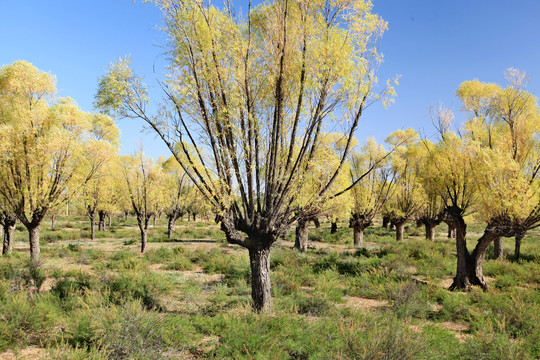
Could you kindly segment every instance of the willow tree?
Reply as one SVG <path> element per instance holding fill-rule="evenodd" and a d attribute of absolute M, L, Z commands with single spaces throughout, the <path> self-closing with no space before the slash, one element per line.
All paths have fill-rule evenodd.
<path fill-rule="evenodd" d="M 147 244 L 148 231 L 150 218 L 155 214 L 154 210 L 158 207 L 158 203 L 162 203 L 163 193 L 163 174 L 159 166 L 156 165 L 151 158 L 145 157 L 142 151 L 138 151 L 132 156 L 126 156 L 122 158 L 122 172 L 132 209 L 136 215 L 138 225 L 141 237 L 141 253 L 145 252 Z"/>
<path fill-rule="evenodd" d="M 354 246 L 363 246 L 364 230 L 373 224 L 373 220 L 380 212 L 392 194 L 392 185 L 393 178 L 386 159 L 388 154 L 381 144 L 377 145 L 373 139 L 369 139 L 367 143 L 362 147 L 360 152 L 355 152 L 351 154 L 349 179 L 351 182 L 357 179 L 362 178 L 351 190 L 350 195 L 352 199 L 352 205 L 350 215 L 349 227 L 353 229 Z"/>
<path fill-rule="evenodd" d="M 398 130 L 389 135 L 386 142 L 397 149 L 391 156 L 391 166 L 394 180 L 392 184 L 393 188 L 393 195 L 385 205 L 385 213 L 390 219 L 391 223 L 395 225 L 396 229 L 396 240 L 403 240 L 404 228 L 406 222 L 411 220 L 417 216 L 422 206 L 423 201 L 422 196 L 422 187 L 419 176 L 419 168 L 421 165 L 423 154 L 418 134 L 412 129 Z M 403 145 L 398 147 L 399 144 Z"/>
<path fill-rule="evenodd" d="M 332 195 L 329 190 L 341 171 L 349 152 L 354 133 L 366 108 L 376 101 L 387 102 L 394 89 L 389 82 L 377 91 L 377 72 L 383 57 L 378 53 L 378 44 L 387 24 L 378 16 L 371 13 L 371 2 L 359 0 L 315 1 L 279 0 L 248 8 L 245 18 L 238 18 L 232 9 L 221 10 L 197 0 L 155 0 L 165 16 L 169 65 L 165 81 L 160 83 L 170 109 L 152 117 L 147 111 L 147 95 L 142 79 L 134 75 L 126 58 L 114 64 L 100 82 L 96 104 L 122 117 L 141 117 L 165 142 L 192 182 L 211 203 L 218 215 L 220 226 L 229 242 L 248 248 L 250 257 L 252 296 L 256 311 L 270 311 L 270 246 L 286 232 L 298 216 L 294 206 L 304 182 L 315 170 L 310 164 L 321 142 L 320 138 L 322 131 L 340 131 L 346 140 L 343 155 L 331 169 L 332 174 L 313 198 L 317 203 Z"/>
<path fill-rule="evenodd" d="M 540 111 L 536 97 L 526 91 L 527 79 L 526 73 L 510 68 L 505 73 L 507 87 L 503 88 L 496 84 L 483 83 L 477 80 L 463 82 L 457 92 L 462 102 L 464 110 L 468 111 L 471 116 L 465 125 L 464 134 L 471 139 L 477 141 L 480 147 L 507 154 L 508 158 L 515 162 L 521 170 L 519 174 L 527 177 L 530 185 L 534 186 L 537 182 L 540 169 Z M 506 215 L 504 236 L 512 236 L 516 238 L 515 255 L 519 258 L 521 241 L 527 231 L 537 225 L 539 208 L 534 207 L 528 217 L 515 216 L 510 212 Z M 496 258 L 502 258 L 502 242 L 500 237 L 494 240 Z M 488 211 L 495 217 L 502 216 L 493 211 Z M 523 208 L 527 208 L 532 199 L 523 204 Z M 514 194 L 518 197 L 523 194 Z M 510 227 L 511 218 L 513 223 Z"/>
<path fill-rule="evenodd" d="M 29 234 L 31 258 L 38 261 L 40 256 L 39 237 L 40 225 L 49 210 L 69 197 L 77 188 L 90 179 L 102 163 L 101 159 L 88 156 L 107 144 L 96 138 L 90 114 L 80 110 L 71 98 L 54 99 L 55 81 L 53 76 L 39 70 L 26 61 L 18 61 L 1 68 L 0 74 L 0 195 L 7 210 L 16 215 L 19 221 L 28 229 Z"/>
<path fill-rule="evenodd" d="M 346 196 L 324 198 L 321 202 L 318 198 L 320 191 L 327 185 L 330 177 L 334 176 L 335 169 L 339 164 L 340 160 L 343 156 L 347 138 L 338 133 L 322 133 L 319 145 L 311 159 L 309 166 L 311 170 L 305 172 L 310 175 L 304 177 L 301 186 L 295 185 L 298 189 L 297 197 L 294 203 L 292 204 L 296 211 L 297 222 L 294 248 L 298 249 L 304 253 L 308 247 L 308 224 L 313 221 L 318 228 L 318 217 L 332 215 L 337 217 L 345 215 L 350 207 L 350 197 Z M 329 189 L 329 193 L 333 194 L 345 188 L 348 184 L 347 176 L 349 164 L 347 163 L 344 167 L 343 171 L 338 175 Z M 354 147 L 356 139 L 350 144 Z"/>

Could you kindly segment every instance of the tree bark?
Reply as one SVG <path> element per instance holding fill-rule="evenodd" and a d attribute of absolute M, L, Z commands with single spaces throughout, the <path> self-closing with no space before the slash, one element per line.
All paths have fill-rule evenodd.
<path fill-rule="evenodd" d="M 168 215 L 168 226 L 167 231 L 168 239 L 172 239 L 174 228 L 175 220 L 176 220 L 174 215 Z"/>
<path fill-rule="evenodd" d="M 452 227 L 456 233 L 457 266 L 456 275 L 451 286 L 450 285 L 449 290 L 455 290 L 462 289 L 466 290 L 470 288 L 471 284 L 469 277 L 469 273 L 467 265 L 467 261 L 469 254 L 467 249 L 465 235 L 466 237 L 466 225 L 461 215 L 456 215 L 454 218 L 454 222 Z"/>
<path fill-rule="evenodd" d="M 56 217 L 55 215 L 51 215 L 51 230 L 55 230 Z"/>
<path fill-rule="evenodd" d="M 456 238 L 456 230 L 454 226 L 455 225 L 448 224 L 448 232 L 447 237 L 450 238 Z"/>
<path fill-rule="evenodd" d="M 382 221 L 382 227 L 384 228 L 388 228 L 390 223 L 390 218 L 387 216 L 383 216 Z"/>
<path fill-rule="evenodd" d="M 363 228 L 359 226 L 353 226 L 353 230 L 354 244 L 355 247 L 362 247 L 363 245 L 364 232 L 364 228 Z"/>
<path fill-rule="evenodd" d="M 521 234 L 519 233 L 515 235 L 515 260 L 518 261 L 520 260 L 520 249 L 522 240 L 524 236 L 524 234 Z"/>
<path fill-rule="evenodd" d="M 294 247 L 302 252 L 303 252 L 307 251 L 308 245 L 308 227 L 309 221 L 306 221 L 302 219 L 297 220 L 296 234 Z"/>
<path fill-rule="evenodd" d="M 486 251 L 490 243 L 496 241 L 501 238 L 499 235 L 493 234 L 488 228 L 486 230 L 480 239 L 479 239 L 477 244 L 471 255 L 468 259 L 468 265 L 469 277 L 471 284 L 481 286 L 485 291 L 488 287 L 487 282 L 483 274 L 482 266 Z"/>
<path fill-rule="evenodd" d="M 263 248 L 261 249 L 249 249 L 249 253 L 251 270 L 251 281 L 253 305 L 254 311 L 261 313 L 271 313 L 271 293 L 270 270 L 270 248 Z"/>
<path fill-rule="evenodd" d="M 398 241 L 403 240 L 404 232 L 405 222 L 397 222 L 396 224 L 395 222 L 396 232 L 396 240 Z"/>
<path fill-rule="evenodd" d="M 193 213 L 193 220 L 195 223 L 196 219 L 196 213 Z"/>
<path fill-rule="evenodd" d="M 40 237 L 40 230 L 39 225 L 36 225 L 32 226 L 27 226 L 27 227 L 29 234 L 30 252 L 31 260 L 34 262 L 38 262 L 40 259 L 40 245 L 39 241 Z"/>
<path fill-rule="evenodd" d="M 89 214 L 90 222 L 90 228 L 91 236 L 91 240 L 95 240 L 95 214 Z"/>
<path fill-rule="evenodd" d="M 331 221 L 331 229 L 330 233 L 333 234 L 337 232 L 337 221 L 333 221 L 332 223 Z"/>
<path fill-rule="evenodd" d="M 435 239 L 435 230 L 436 224 L 428 222 L 426 222 L 424 223 L 425 229 L 425 238 L 431 241 L 434 241 Z"/>
<path fill-rule="evenodd" d="M 146 251 L 147 243 L 147 229 L 143 228 L 145 227 L 140 227 L 141 239 L 141 253 L 143 253 Z"/>
<path fill-rule="evenodd" d="M 153 215 L 153 221 L 152 226 L 155 227 L 156 227 L 156 215 Z"/>
<path fill-rule="evenodd" d="M 4 233 L 3 240 L 3 245 L 2 254 L 5 255 L 10 254 L 12 251 L 14 236 L 15 227 L 16 221 L 14 218 L 10 218 L 6 217 L 4 221 L 3 229 Z"/>
<path fill-rule="evenodd" d="M 98 231 L 102 232 L 105 231 L 105 226 L 106 214 L 104 211 L 100 211 L 98 212 L 99 220 L 98 227 Z"/>
<path fill-rule="evenodd" d="M 500 260 L 504 259 L 503 258 L 503 245 L 502 238 L 500 237 L 494 241 L 494 258 Z"/>
<path fill-rule="evenodd" d="M 108 217 L 108 226 L 111 227 L 112 223 L 112 214 L 109 214 Z"/>

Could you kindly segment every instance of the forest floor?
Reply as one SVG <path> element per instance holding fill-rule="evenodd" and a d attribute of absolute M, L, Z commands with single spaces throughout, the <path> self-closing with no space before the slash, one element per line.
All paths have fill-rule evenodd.
<path fill-rule="evenodd" d="M 489 291 L 451 292 L 447 290 L 455 271 L 455 242 L 446 237 L 446 226 L 438 226 L 435 242 L 424 240 L 421 227 L 407 226 L 405 240 L 396 242 L 393 231 L 376 225 L 366 230 L 364 248 L 352 246 L 352 231 L 341 223 L 337 234 L 330 234 L 330 224 L 324 222 L 319 229 L 310 228 L 311 249 L 305 254 L 292 249 L 294 233 L 274 245 L 271 257 L 272 315 L 259 315 L 251 311 L 249 261 L 247 251 L 238 246 L 227 244 L 217 226 L 210 222 L 179 222 L 172 240 L 166 239 L 166 228 L 163 218 L 150 231 L 147 251 L 142 255 L 134 220 L 115 219 L 113 225 L 91 242 L 87 221 L 82 217 L 59 218 L 53 231 L 44 223 L 42 233 L 42 264 L 33 268 L 28 261 L 28 245 L 24 228 L 17 226 L 14 255 L 0 258 L 0 359 L 396 359 L 540 359 L 540 233 L 533 231 L 523 241 L 521 262 L 513 259 L 513 239 L 504 239 L 505 259 L 495 261 L 491 247 L 484 263 L 484 272 L 490 284 Z M 471 223 L 467 237 L 471 250 L 482 231 L 482 223 Z"/>

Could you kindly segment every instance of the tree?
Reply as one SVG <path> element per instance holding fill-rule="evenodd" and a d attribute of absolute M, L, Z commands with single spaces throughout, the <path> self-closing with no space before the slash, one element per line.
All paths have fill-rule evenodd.
<path fill-rule="evenodd" d="M 64 98 L 52 102 L 55 89 L 54 76 L 40 71 L 28 62 L 18 61 L 4 67 L 0 71 L 0 160 L 0 195 L 8 212 L 16 215 L 19 221 L 28 229 L 29 234 L 31 258 L 36 262 L 40 258 L 39 235 L 40 224 L 49 210 L 69 197 L 76 188 L 90 179 L 102 163 L 100 159 L 90 159 L 87 155 L 106 145 L 94 137 L 91 115 L 80 110 L 72 99 Z"/>
<path fill-rule="evenodd" d="M 14 235 L 15 227 L 17 219 L 15 215 L 7 211 L 3 211 L 0 207 L 0 225 L 2 226 L 3 234 L 3 238 L 2 255 L 6 255 L 11 253 L 13 248 Z"/>
<path fill-rule="evenodd" d="M 129 67 L 129 60 L 124 59 L 112 66 L 100 82 L 96 105 L 122 117 L 139 117 L 146 121 L 167 145 L 192 182 L 213 206 L 228 242 L 248 248 L 250 258 L 252 295 L 255 311 L 270 311 L 270 248 L 277 239 L 286 234 L 298 217 L 294 206 L 303 183 L 315 170 L 310 164 L 319 145 L 322 132 L 338 128 L 345 138 L 344 153 L 327 182 L 313 198 L 316 204 L 331 196 L 329 190 L 341 171 L 351 148 L 350 144 L 363 112 L 371 104 L 378 101 L 387 102 L 394 91 L 390 83 L 379 92 L 375 91 L 377 83 L 376 74 L 382 59 L 376 48 L 387 24 L 378 16 L 371 13 L 371 3 L 362 0 L 314 1 L 274 1 L 249 9 L 244 19 L 235 18 L 234 11 L 220 10 L 197 0 L 179 1 L 155 1 L 165 16 L 170 65 L 166 81 L 160 83 L 169 106 L 158 116 L 151 116 L 147 111 L 147 93 L 141 78 L 137 77 Z"/>
<path fill-rule="evenodd" d="M 405 223 L 415 217 L 418 213 L 422 205 L 422 189 L 418 173 L 423 154 L 420 146 L 418 134 L 412 129 L 394 131 L 385 141 L 397 149 L 391 156 L 392 169 L 394 181 L 392 185 L 393 195 L 386 204 L 386 215 L 389 216 L 391 223 L 395 225 L 396 229 L 396 240 L 402 240 L 403 236 Z"/>
<path fill-rule="evenodd" d="M 350 181 L 354 181 L 362 176 L 362 180 L 355 185 L 351 190 L 350 194 L 353 200 L 353 204 L 350 217 L 349 227 L 353 229 L 354 246 L 363 246 L 364 229 L 372 225 L 374 217 L 380 212 L 392 194 L 392 175 L 387 162 L 385 160 L 388 154 L 381 145 L 377 145 L 373 139 L 368 139 L 367 143 L 362 148 L 360 153 L 351 153 L 351 161 Z"/>
<path fill-rule="evenodd" d="M 540 113 L 536 98 L 525 90 L 528 79 L 525 73 L 510 67 L 505 73 L 508 86 L 504 89 L 495 84 L 486 84 L 477 80 L 464 82 L 460 87 L 457 92 L 463 104 L 463 108 L 472 115 L 466 125 L 466 135 L 473 139 L 478 141 L 481 147 L 505 153 L 521 168 L 520 173 L 525 173 L 530 186 L 535 187 L 540 166 L 540 158 L 538 133 L 540 133 Z M 537 214 L 540 209 L 534 208 L 527 217 L 515 216 L 511 213 L 501 214 L 496 214 L 491 211 L 486 212 L 498 218 L 499 226 L 501 226 L 501 216 L 507 219 L 502 222 L 508 230 L 502 231 L 507 236 L 515 236 L 516 240 L 515 254 L 519 258 L 521 240 L 530 228 L 537 226 Z M 494 240 L 496 258 L 503 258 L 501 236 Z M 528 199 L 525 209 L 530 202 L 534 203 L 535 199 Z M 488 218 L 488 222 L 495 219 Z"/>
<path fill-rule="evenodd" d="M 127 156 L 123 157 L 122 171 L 132 208 L 136 215 L 141 237 L 141 253 L 145 252 L 147 244 L 147 239 L 149 223 L 150 218 L 154 215 L 153 211 L 160 200 L 162 189 L 160 185 L 163 177 L 160 170 L 151 159 L 145 157 L 141 150 L 131 156 Z"/>

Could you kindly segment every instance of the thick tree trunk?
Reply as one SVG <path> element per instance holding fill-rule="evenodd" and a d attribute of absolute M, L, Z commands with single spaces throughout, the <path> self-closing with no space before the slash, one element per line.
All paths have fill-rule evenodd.
<path fill-rule="evenodd" d="M 6 217 L 3 228 L 4 233 L 3 240 L 3 245 L 2 254 L 5 255 L 9 254 L 12 252 L 14 236 L 15 226 L 16 221 L 13 218 L 13 221 L 9 221 Z"/>
<path fill-rule="evenodd" d="M 424 223 L 425 229 L 425 238 L 431 241 L 434 241 L 435 237 L 435 230 L 436 224 L 428 222 L 426 222 Z"/>
<path fill-rule="evenodd" d="M 450 238 L 456 238 L 457 234 L 456 233 L 456 229 L 454 225 L 448 224 L 448 232 L 447 237 Z"/>
<path fill-rule="evenodd" d="M 487 288 L 487 282 L 483 274 L 482 266 L 486 251 L 490 243 L 496 241 L 501 238 L 500 236 L 492 233 L 487 229 L 482 236 L 478 241 L 477 245 L 468 259 L 468 263 L 469 279 L 472 284 L 481 286 L 485 291 Z"/>
<path fill-rule="evenodd" d="M 98 215 L 99 217 L 98 230 L 101 232 L 105 231 L 105 227 L 106 213 L 102 211 L 99 211 Z"/>
<path fill-rule="evenodd" d="M 384 228 L 388 228 L 390 223 L 390 218 L 387 216 L 383 216 L 382 221 L 382 227 Z"/>
<path fill-rule="evenodd" d="M 357 247 L 362 247 L 363 245 L 364 232 L 364 228 L 363 228 L 359 226 L 353 226 L 353 230 L 354 246 Z"/>
<path fill-rule="evenodd" d="M 193 213 L 193 220 L 195 223 L 196 219 L 196 213 Z"/>
<path fill-rule="evenodd" d="M 494 241 L 494 258 L 500 260 L 504 259 L 503 258 L 503 245 L 502 238 L 500 237 Z"/>
<path fill-rule="evenodd" d="M 31 226 L 27 227 L 29 234 L 30 252 L 31 260 L 34 262 L 38 262 L 40 259 L 40 245 L 39 241 L 40 237 L 40 230 L 39 225 L 35 226 Z"/>
<path fill-rule="evenodd" d="M 333 221 L 332 223 L 331 221 L 331 229 L 330 233 L 333 234 L 337 232 L 337 221 Z"/>
<path fill-rule="evenodd" d="M 469 289 L 471 285 L 469 277 L 469 273 L 467 265 L 467 261 L 469 254 L 467 249 L 465 237 L 466 235 L 466 225 L 461 215 L 455 217 L 455 224 L 453 224 L 456 234 L 457 265 L 456 276 L 455 276 L 452 284 L 449 289 L 451 290 L 464 289 Z"/>
<path fill-rule="evenodd" d="M 299 219 L 297 223 L 295 241 L 294 248 L 298 249 L 302 252 L 303 252 L 307 251 L 308 245 L 308 223 L 310 222 L 300 219 Z"/>
<path fill-rule="evenodd" d="M 111 227 L 112 223 L 112 214 L 109 214 L 108 217 L 108 226 Z"/>
<path fill-rule="evenodd" d="M 260 313 L 271 313 L 271 293 L 270 270 L 270 248 L 264 248 L 262 249 L 249 249 L 251 272 L 251 281 L 253 305 L 254 310 Z"/>
<path fill-rule="evenodd" d="M 168 239 L 172 239 L 174 228 L 175 220 L 176 220 L 174 215 L 168 215 L 168 226 L 167 231 Z"/>
<path fill-rule="evenodd" d="M 400 223 L 395 223 L 396 231 L 396 240 L 398 241 L 403 240 L 404 234 L 404 232 L 405 222 L 398 222 Z"/>
<path fill-rule="evenodd" d="M 93 214 L 89 215 L 90 220 L 90 224 L 91 240 L 95 240 L 95 216 L 96 215 Z"/>
<path fill-rule="evenodd" d="M 515 260 L 518 261 L 520 260 L 520 249 L 522 240 L 524 236 L 523 234 L 519 234 L 519 233 L 515 235 Z"/>
<path fill-rule="evenodd" d="M 146 251 L 147 243 L 147 229 L 143 228 L 145 227 L 140 227 L 141 239 L 141 253 L 143 253 Z"/>

